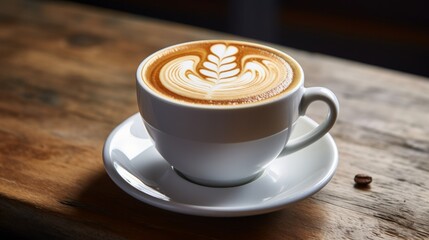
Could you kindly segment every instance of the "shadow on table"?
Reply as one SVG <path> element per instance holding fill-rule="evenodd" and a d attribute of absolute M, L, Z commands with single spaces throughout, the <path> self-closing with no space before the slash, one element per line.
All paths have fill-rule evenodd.
<path fill-rule="evenodd" d="M 324 219 L 322 208 L 319 203 L 310 198 L 294 204 L 280 211 L 257 216 L 232 218 L 215 218 L 191 216 L 170 212 L 150 206 L 135 199 L 117 187 L 104 171 L 100 171 L 77 199 L 65 199 L 61 203 L 73 208 L 76 218 L 91 222 L 98 230 L 110 232 L 129 238 L 139 238 L 150 235 L 150 239 L 178 238 L 190 239 L 221 238 L 235 239 L 243 237 L 254 239 L 264 239 L 288 237 L 295 238 L 301 238 L 318 237 L 321 233 L 314 230 L 319 229 Z"/>

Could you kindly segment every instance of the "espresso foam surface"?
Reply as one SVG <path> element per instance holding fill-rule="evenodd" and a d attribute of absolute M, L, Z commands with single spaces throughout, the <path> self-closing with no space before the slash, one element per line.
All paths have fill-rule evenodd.
<path fill-rule="evenodd" d="M 145 74 L 145 80 L 152 88 L 166 96 L 176 99 L 195 103 L 218 104 L 236 104 L 260 101 L 277 95 L 286 90 L 293 80 L 293 71 L 289 63 L 274 53 L 256 47 L 227 42 L 204 42 L 180 46 L 162 51 L 151 59 L 144 70 Z"/>

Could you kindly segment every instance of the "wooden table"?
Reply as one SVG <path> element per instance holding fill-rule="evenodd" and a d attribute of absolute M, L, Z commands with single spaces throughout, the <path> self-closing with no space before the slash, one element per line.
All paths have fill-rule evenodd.
<path fill-rule="evenodd" d="M 0 2 L 0 230 L 30 237 L 77 239 L 114 239 L 118 238 L 155 239 L 286 239 L 333 239 L 337 238 L 370 239 L 402 238 L 409 239 L 429 239 L 429 79 L 312 53 L 276 46 L 289 53 L 301 63 L 306 73 L 306 86 L 324 86 L 333 90 L 340 100 L 341 110 L 338 122 L 331 132 L 339 148 L 340 163 L 335 176 L 327 186 L 315 195 L 277 212 L 259 216 L 240 218 L 208 218 L 183 215 L 162 210 L 140 202 L 119 189 L 108 177 L 103 167 L 101 151 L 106 137 L 116 125 L 137 111 L 135 91 L 135 70 L 140 61 L 155 50 L 180 42 L 201 39 L 234 37 L 201 29 L 64 2 L 41 2 L 26 0 Z M 374 177 L 369 189 L 354 188 L 353 176 L 358 173 L 365 173 Z M 324 110 L 314 106 L 309 114 L 318 121 L 323 120 Z"/>

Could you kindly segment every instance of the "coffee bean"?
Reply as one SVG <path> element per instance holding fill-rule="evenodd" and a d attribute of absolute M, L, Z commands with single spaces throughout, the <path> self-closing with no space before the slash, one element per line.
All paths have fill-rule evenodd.
<path fill-rule="evenodd" d="M 365 186 L 369 185 L 372 181 L 372 177 L 368 175 L 364 174 L 357 174 L 356 176 L 355 174 L 354 180 L 357 185 L 361 186 Z"/>

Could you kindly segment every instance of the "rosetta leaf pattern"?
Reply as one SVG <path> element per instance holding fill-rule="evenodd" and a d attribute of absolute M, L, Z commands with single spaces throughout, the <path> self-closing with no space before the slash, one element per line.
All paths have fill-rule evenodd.
<path fill-rule="evenodd" d="M 216 85 L 221 83 L 227 81 L 235 80 L 240 71 L 235 61 L 238 57 L 234 56 L 238 53 L 238 49 L 234 46 L 227 46 L 223 44 L 214 44 L 210 49 L 211 53 L 207 56 L 207 60 L 203 62 L 203 68 L 200 69 L 200 74 L 204 75 L 206 80 L 212 82 L 212 84 Z"/>
<path fill-rule="evenodd" d="M 187 55 L 176 58 L 166 62 L 160 70 L 159 77 L 162 84 L 165 88 L 179 96 L 195 99 L 215 101 L 228 101 L 232 99 L 244 99 L 251 96 L 255 96 L 255 93 L 266 93 L 274 91 L 283 91 L 279 87 L 278 79 L 284 79 L 285 84 L 281 85 L 287 87 L 291 81 L 293 75 L 288 73 L 292 71 L 289 65 L 273 62 L 269 56 L 246 52 L 240 52 L 237 46 L 218 43 L 209 47 L 206 57 L 201 58 L 201 55 Z M 205 47 L 203 50 L 207 51 Z"/>

